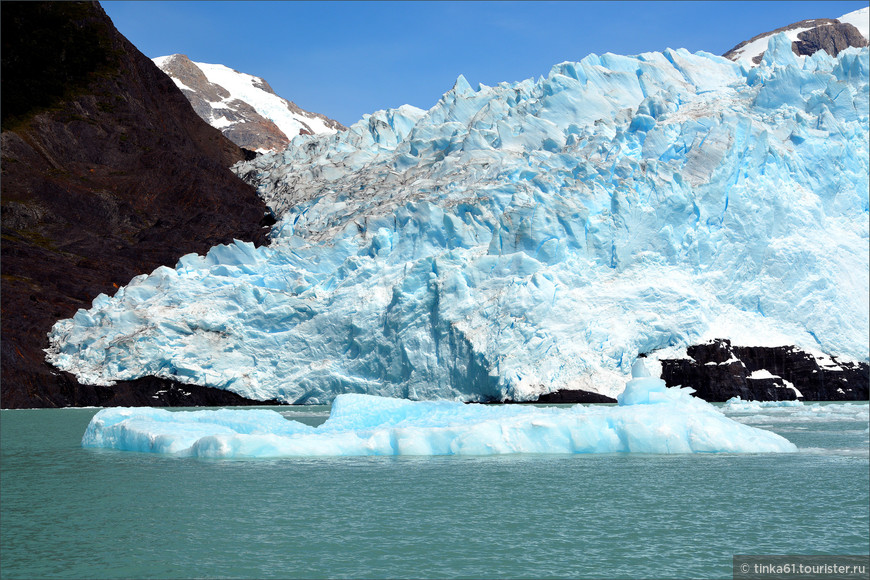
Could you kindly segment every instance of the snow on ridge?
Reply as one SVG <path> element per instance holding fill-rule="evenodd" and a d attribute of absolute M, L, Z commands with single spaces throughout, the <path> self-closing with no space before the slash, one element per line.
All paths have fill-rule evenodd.
<path fill-rule="evenodd" d="M 472 89 L 462 78 L 428 111 L 405 108 L 377 112 L 335 135 L 297 136 L 292 148 L 237 165 L 235 171 L 253 184 L 278 216 L 270 246 L 258 248 L 240 242 L 182 258 L 176 268 L 158 268 L 52 328 L 48 361 L 96 385 L 148 375 L 228 389 L 247 397 L 319 404 L 347 391 L 405 398 L 466 400 L 527 399 L 560 389 L 581 389 L 612 395 L 619 392 L 637 355 L 696 344 L 711 331 L 750 339 L 757 328 L 767 341 L 782 338 L 805 350 L 818 348 L 834 356 L 867 360 L 868 268 L 868 48 L 847 50 L 835 58 L 821 52 L 799 63 L 785 35 L 771 37 L 764 62 L 750 69 L 711 54 L 674 50 L 637 56 L 591 55 L 577 63 L 561 63 L 539 80 Z"/>
<path fill-rule="evenodd" d="M 166 55 L 168 56 L 156 57 L 152 59 L 151 59 L 161 70 L 166 63 L 169 59 L 176 55 Z"/>
<path fill-rule="evenodd" d="M 301 134 L 331 134 L 343 128 L 340 124 L 321 115 L 304 110 L 274 93 L 264 79 L 232 69 L 223 65 L 193 62 L 184 55 L 171 55 L 152 59 L 154 63 L 168 74 L 179 88 L 183 89 L 199 115 L 213 126 L 221 130 L 239 146 L 254 149 L 281 150 L 295 137 Z"/>
<path fill-rule="evenodd" d="M 865 7 L 858 10 L 851 12 L 839 17 L 838 20 L 842 23 L 854 25 L 866 40 L 870 41 L 870 7 Z"/>
<path fill-rule="evenodd" d="M 735 51 L 734 58 L 735 61 L 742 64 L 748 68 L 756 66 L 754 59 L 765 52 L 770 38 L 775 33 L 770 33 L 748 43 L 743 47 Z M 800 33 L 814 28 L 814 26 L 809 26 L 791 29 L 783 32 L 791 42 L 797 41 Z M 795 56 L 800 59 L 806 58 L 803 56 Z"/>
<path fill-rule="evenodd" d="M 801 33 L 817 27 L 819 21 L 831 21 L 827 19 L 809 19 L 778 30 L 760 34 L 749 41 L 743 46 L 732 50 L 727 53 L 729 58 L 749 68 L 757 66 L 755 59 L 759 58 L 765 51 L 771 37 L 777 34 L 785 34 L 790 41 L 797 42 Z M 852 24 L 866 40 L 870 41 L 870 8 L 865 7 L 861 9 L 848 13 L 834 20 L 844 24 Z M 802 61 L 807 57 L 800 55 L 797 60 Z M 805 22 L 805 26 L 796 26 Z"/>
<path fill-rule="evenodd" d="M 329 127 L 319 118 L 313 115 L 305 115 L 294 113 L 288 109 L 287 101 L 275 94 L 267 91 L 263 87 L 264 82 L 262 78 L 240 72 L 220 64 L 193 62 L 206 76 L 210 82 L 221 86 L 229 91 L 230 96 L 223 99 L 224 103 L 237 99 L 247 102 L 261 115 L 275 123 L 290 139 L 300 134 L 300 131 L 331 134 L 337 131 Z"/>

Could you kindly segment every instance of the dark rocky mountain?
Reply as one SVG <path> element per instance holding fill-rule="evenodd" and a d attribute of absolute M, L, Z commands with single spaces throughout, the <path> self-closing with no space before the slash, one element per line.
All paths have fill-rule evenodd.
<path fill-rule="evenodd" d="M 787 33 L 792 39 L 792 49 L 795 54 L 809 56 L 820 50 L 824 50 L 833 56 L 849 47 L 861 47 L 868 46 L 866 35 L 853 24 L 844 20 L 855 20 L 861 17 L 867 18 L 866 9 L 846 15 L 840 19 L 831 19 L 825 18 L 804 20 L 760 34 L 746 41 L 740 43 L 722 56 L 735 61 L 740 61 L 756 65 L 761 62 L 769 37 L 781 33 Z"/>
<path fill-rule="evenodd" d="M 305 111 L 296 104 L 277 95 L 265 79 L 236 71 L 225 66 L 193 62 L 186 55 L 176 54 L 152 60 L 171 77 L 201 118 L 218 129 L 233 142 L 247 150 L 278 151 L 285 149 L 292 138 L 298 135 L 332 132 L 346 129 L 342 124 L 321 114 Z"/>
<path fill-rule="evenodd" d="M 117 31 L 97 2 L 2 2 L 2 6 L 2 277 L 2 407 L 170 404 L 179 399 L 188 404 L 239 404 L 245 401 L 230 392 L 184 386 L 179 389 L 158 380 L 143 379 L 109 388 L 80 385 L 72 375 L 56 371 L 43 360 L 48 331 L 55 322 L 87 307 L 100 292 L 110 294 L 133 277 L 162 265 L 174 266 L 180 256 L 237 239 L 266 243 L 266 230 L 261 223 L 267 210 L 252 188 L 227 169 L 244 156 L 242 150 L 201 120 L 172 81 Z"/>
<path fill-rule="evenodd" d="M 746 400 L 770 401 L 803 399 L 810 401 L 867 400 L 870 395 L 870 368 L 867 364 L 839 361 L 834 357 L 819 359 L 792 346 L 770 347 L 733 346 L 729 340 L 715 340 L 709 343 L 691 346 L 687 349 L 688 359 L 663 360 L 661 377 L 669 387 L 686 386 L 694 388 L 697 396 L 712 402 L 722 402 L 736 396 Z"/>

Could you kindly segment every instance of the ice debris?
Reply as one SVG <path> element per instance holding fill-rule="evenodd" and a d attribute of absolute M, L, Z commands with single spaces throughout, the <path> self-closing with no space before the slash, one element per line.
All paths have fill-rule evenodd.
<path fill-rule="evenodd" d="M 182 258 L 175 269 L 162 267 L 53 326 L 47 360 L 86 383 L 102 384 L 149 375 L 227 389 L 250 398 L 326 404 L 342 392 L 425 400 L 530 400 L 557 389 L 581 389 L 616 396 L 638 354 L 688 346 L 713 337 L 731 339 L 734 344 L 787 344 L 866 362 L 870 283 L 868 220 L 868 49 L 847 49 L 834 58 L 821 51 L 798 62 L 782 38 L 774 36 L 761 65 L 750 69 L 711 54 L 675 50 L 631 56 L 607 54 L 555 65 L 545 78 L 474 89 L 462 78 L 428 112 L 406 106 L 366 116 L 347 131 L 330 136 L 299 136 L 287 150 L 238 165 L 236 171 L 255 186 L 278 217 L 269 248 L 239 242 Z"/>
<path fill-rule="evenodd" d="M 342 394 L 335 398 L 328 420 L 316 427 L 287 419 L 273 410 L 170 411 L 150 408 L 110 408 L 99 411 L 92 419 L 83 438 L 83 446 L 200 457 L 221 458 L 388 455 L 472 455 L 606 453 L 748 453 L 797 451 L 795 445 L 775 433 L 740 424 L 724 416 L 713 405 L 691 396 L 691 389 L 665 388 L 662 380 L 638 375 L 629 382 L 618 406 L 604 405 L 563 407 L 489 406 L 448 401 L 413 401 L 358 394 Z"/>
<path fill-rule="evenodd" d="M 796 400 L 772 401 L 750 401 L 744 400 L 740 397 L 733 397 L 723 404 L 723 409 L 732 412 L 756 412 L 762 409 L 782 407 L 804 407 L 804 402 Z"/>
<path fill-rule="evenodd" d="M 801 401 L 745 401 L 738 397 L 734 397 L 722 405 L 719 410 L 738 421 L 749 424 L 768 424 L 830 422 L 856 422 L 866 424 L 870 421 L 870 405 L 865 402 L 816 403 L 808 404 Z"/>

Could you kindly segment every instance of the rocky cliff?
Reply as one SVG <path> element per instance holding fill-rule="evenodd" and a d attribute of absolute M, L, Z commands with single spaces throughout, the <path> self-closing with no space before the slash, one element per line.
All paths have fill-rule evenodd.
<path fill-rule="evenodd" d="M 96 2 L 2 2 L 2 380 L 3 408 L 116 404 L 171 404 L 174 398 L 187 404 L 239 404 L 243 398 L 205 388 L 176 388 L 167 381 L 145 379 L 120 383 L 111 389 L 80 385 L 73 376 L 53 369 L 44 360 L 48 332 L 54 322 L 87 307 L 99 293 L 112 294 L 134 276 L 164 265 L 173 266 L 182 255 L 239 239 L 265 244 L 264 205 L 255 192 L 227 169 L 243 157 L 242 150 L 199 118 L 173 82 L 118 32 Z"/>

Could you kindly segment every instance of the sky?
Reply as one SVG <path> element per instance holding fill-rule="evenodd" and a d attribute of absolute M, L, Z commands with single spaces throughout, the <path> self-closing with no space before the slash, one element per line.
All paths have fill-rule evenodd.
<path fill-rule="evenodd" d="M 545 76 L 553 65 L 565 61 L 578 61 L 590 53 L 636 54 L 676 47 L 719 54 L 756 35 L 807 18 L 834 18 L 869 5 L 867 0 L 855 1 L 553 2 L 495 1 L 380 2 L 126 1 L 100 2 L 116 26 L 141 52 L 152 58 L 180 52 L 196 62 L 217 63 L 266 79 L 276 93 L 307 110 L 322 113 L 348 126 L 370 112 L 409 104 L 428 110 L 462 73 L 473 87 Z"/>

